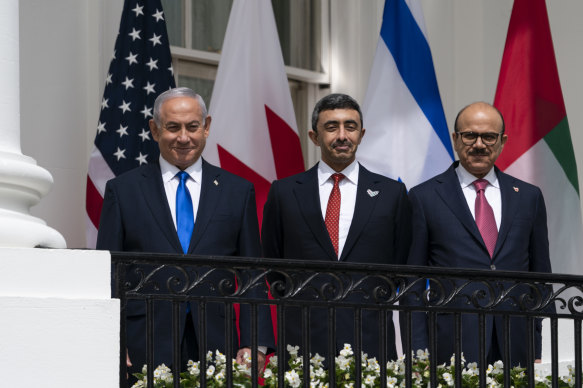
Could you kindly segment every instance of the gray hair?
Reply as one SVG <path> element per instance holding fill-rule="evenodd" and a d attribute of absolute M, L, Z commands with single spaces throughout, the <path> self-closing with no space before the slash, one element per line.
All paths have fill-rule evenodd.
<path fill-rule="evenodd" d="M 153 113 L 153 120 L 159 128 L 162 124 L 160 120 L 160 114 L 161 107 L 163 103 L 170 99 L 174 98 L 183 97 L 187 97 L 192 98 L 198 101 L 199 106 L 201 107 L 203 120 L 203 126 L 206 120 L 207 114 L 207 110 L 206 105 L 204 101 L 200 95 L 196 93 L 191 89 L 186 87 L 179 87 L 167 90 L 159 95 L 156 99 L 154 104 Z"/>

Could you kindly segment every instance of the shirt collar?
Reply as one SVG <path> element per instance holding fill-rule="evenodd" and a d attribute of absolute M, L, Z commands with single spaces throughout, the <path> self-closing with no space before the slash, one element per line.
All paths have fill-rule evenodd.
<path fill-rule="evenodd" d="M 179 168 L 166 161 L 160 154 L 159 161 L 163 182 L 166 183 L 172 180 L 180 170 Z M 196 162 L 187 168 L 185 170 L 194 181 L 201 184 L 202 174 L 202 158 L 199 157 Z"/>
<path fill-rule="evenodd" d="M 460 163 L 456 169 L 456 172 L 462 188 L 465 188 L 473 184 L 474 181 L 479 179 L 473 175 L 464 168 Z M 487 180 L 493 187 L 499 188 L 499 184 L 497 176 L 493 167 L 486 175 L 483 179 Z"/>
<path fill-rule="evenodd" d="M 358 184 L 359 164 L 355 159 L 353 162 L 340 172 L 345 176 L 345 180 L 347 180 L 356 185 Z M 327 182 L 336 171 L 324 162 L 320 161 L 318 164 L 318 181 L 320 186 Z"/>

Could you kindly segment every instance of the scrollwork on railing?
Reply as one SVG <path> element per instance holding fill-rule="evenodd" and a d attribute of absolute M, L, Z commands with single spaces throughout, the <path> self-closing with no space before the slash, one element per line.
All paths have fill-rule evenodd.
<path fill-rule="evenodd" d="M 124 266 L 124 291 L 132 296 L 165 293 L 173 295 L 190 296 L 211 293 L 215 297 L 266 298 L 268 283 L 274 303 L 292 300 L 296 303 L 360 304 L 364 307 L 393 309 L 399 303 L 399 309 L 444 311 L 448 310 L 465 311 L 511 310 L 533 314 L 572 314 L 583 316 L 583 278 L 569 275 L 518 273 L 454 269 L 449 270 L 417 267 L 349 264 L 345 263 L 311 263 L 289 260 L 244 260 L 229 258 L 192 258 L 184 256 L 164 256 L 157 260 L 150 258 L 142 261 L 133 254 L 115 254 L 120 265 Z"/>

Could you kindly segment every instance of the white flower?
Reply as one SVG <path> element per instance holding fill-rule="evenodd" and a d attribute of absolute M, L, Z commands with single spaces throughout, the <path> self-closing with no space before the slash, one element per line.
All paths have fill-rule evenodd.
<path fill-rule="evenodd" d="M 350 344 L 344 344 L 344 348 L 340 351 L 340 355 L 344 357 L 348 357 L 354 354 L 353 353 L 353 352 Z"/>
<path fill-rule="evenodd" d="M 377 361 L 376 358 L 372 358 L 367 360 L 367 364 L 366 369 L 368 371 L 373 371 L 377 372 L 380 371 L 380 366 Z"/>
<path fill-rule="evenodd" d="M 206 373 L 207 378 L 211 378 L 213 375 L 215 371 L 215 367 L 214 365 L 210 365 L 207 370 Z"/>
<path fill-rule="evenodd" d="M 271 356 L 269 361 L 269 365 L 273 365 L 272 366 L 277 368 L 278 364 L 278 360 L 277 356 L 273 355 L 275 356 Z"/>
<path fill-rule="evenodd" d="M 493 366 L 492 374 L 496 375 L 498 374 L 502 374 L 503 372 L 504 365 L 502 361 L 498 360 L 500 361 L 496 361 Z"/>
<path fill-rule="evenodd" d="M 287 351 L 289 352 L 290 356 L 297 356 L 299 350 L 299 346 L 295 346 L 287 345 Z"/>
<path fill-rule="evenodd" d="M 453 386 L 454 384 L 453 376 L 449 373 L 445 372 L 447 373 L 443 373 L 443 377 L 448 385 L 449 386 Z"/>
<path fill-rule="evenodd" d="M 226 362 L 226 356 L 217 350 L 216 351 L 215 359 L 217 364 L 225 364 Z M 249 353 L 245 352 L 245 356 L 246 355 Z"/>
<path fill-rule="evenodd" d="M 265 369 L 263 373 L 263 377 L 264 379 L 268 379 L 272 377 L 273 375 L 273 373 L 271 369 Z"/>
<path fill-rule="evenodd" d="M 143 380 L 138 380 L 140 381 L 135 381 L 137 382 L 133 384 L 131 388 L 144 388 L 145 386 L 145 384 Z"/>
<path fill-rule="evenodd" d="M 317 353 L 311 358 L 311 364 L 316 367 L 320 367 L 323 366 L 323 361 L 326 359 Z"/>
<path fill-rule="evenodd" d="M 425 361 L 429 358 L 429 354 L 428 349 L 422 350 L 423 349 L 418 349 L 417 352 L 417 357 L 419 360 L 420 361 Z"/>
<path fill-rule="evenodd" d="M 325 377 L 325 371 L 323 368 L 319 367 L 317 368 L 311 369 L 310 373 L 310 377 L 322 378 Z"/>
<path fill-rule="evenodd" d="M 452 367 L 455 363 L 456 357 L 455 353 L 451 358 L 450 361 L 450 365 L 452 365 Z M 466 360 L 465 359 L 462 351 L 461 356 L 461 362 L 462 366 L 464 365 Z"/>
<path fill-rule="evenodd" d="M 350 363 L 350 359 L 348 359 L 341 355 L 342 356 L 336 357 L 336 363 L 337 367 L 341 370 L 344 371 L 348 368 Z"/>
<path fill-rule="evenodd" d="M 221 371 L 219 372 L 214 376 L 216 377 L 214 377 L 217 382 L 221 382 L 225 378 L 224 373 L 225 372 Z"/>
<path fill-rule="evenodd" d="M 571 387 L 574 386 L 575 382 L 572 376 L 568 375 L 570 376 L 565 376 L 561 377 L 561 380 L 566 383 Z"/>
<path fill-rule="evenodd" d="M 368 375 L 365 379 L 364 385 L 373 386 L 374 386 L 374 384 L 376 377 L 371 375 Z"/>
<path fill-rule="evenodd" d="M 209 362 L 213 361 L 212 360 L 213 355 L 212 351 L 209 350 L 206 355 L 206 360 Z"/>
<path fill-rule="evenodd" d="M 398 381 L 395 377 L 387 377 L 387 388 L 395 388 Z"/>
<path fill-rule="evenodd" d="M 367 362 L 368 358 L 368 354 L 363 352 L 361 352 L 361 357 L 362 365 L 365 366 Z"/>
<path fill-rule="evenodd" d="M 537 382 L 544 382 L 545 380 L 545 378 L 544 377 L 540 375 L 539 371 L 535 370 L 535 375 L 534 380 Z"/>
<path fill-rule="evenodd" d="M 287 371 L 285 374 L 285 379 L 289 384 L 291 387 L 296 388 L 300 386 L 301 382 L 298 373 L 294 370 L 290 370 L 292 371 Z"/>

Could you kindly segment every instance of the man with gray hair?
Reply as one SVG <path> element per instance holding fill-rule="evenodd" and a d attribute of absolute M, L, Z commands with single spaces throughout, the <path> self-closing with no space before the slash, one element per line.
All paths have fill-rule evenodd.
<path fill-rule="evenodd" d="M 162 93 L 155 101 L 153 118 L 149 123 L 152 136 L 159 146 L 160 157 L 158 162 L 144 165 L 119 176 L 107 183 L 98 234 L 97 249 L 178 254 L 261 257 L 261 251 L 254 188 L 250 182 L 208 163 L 201 158 L 209 132 L 211 121 L 202 98 L 189 88 L 175 88 Z M 126 309 L 127 345 L 130 357 L 136 371 L 140 371 L 146 360 L 146 307 L 143 301 L 129 300 Z M 158 300 L 154 306 L 154 365 L 172 364 L 172 304 Z M 198 305 L 192 303 L 181 303 L 179 317 L 182 355 L 194 360 L 198 359 L 198 346 L 202 339 L 198 329 Z M 206 350 L 225 352 L 226 305 L 210 303 L 206 305 Z M 259 366 L 263 366 L 266 347 L 273 348 L 273 333 L 268 308 L 260 308 L 258 319 Z M 237 354 L 238 361 L 243 363 L 243 354 L 251 345 L 251 320 L 248 307 L 241 306 L 241 339 L 238 345 L 235 325 L 231 323 L 233 330 L 233 349 L 240 348 Z M 129 266 L 126 276 L 131 280 L 139 266 Z"/>

